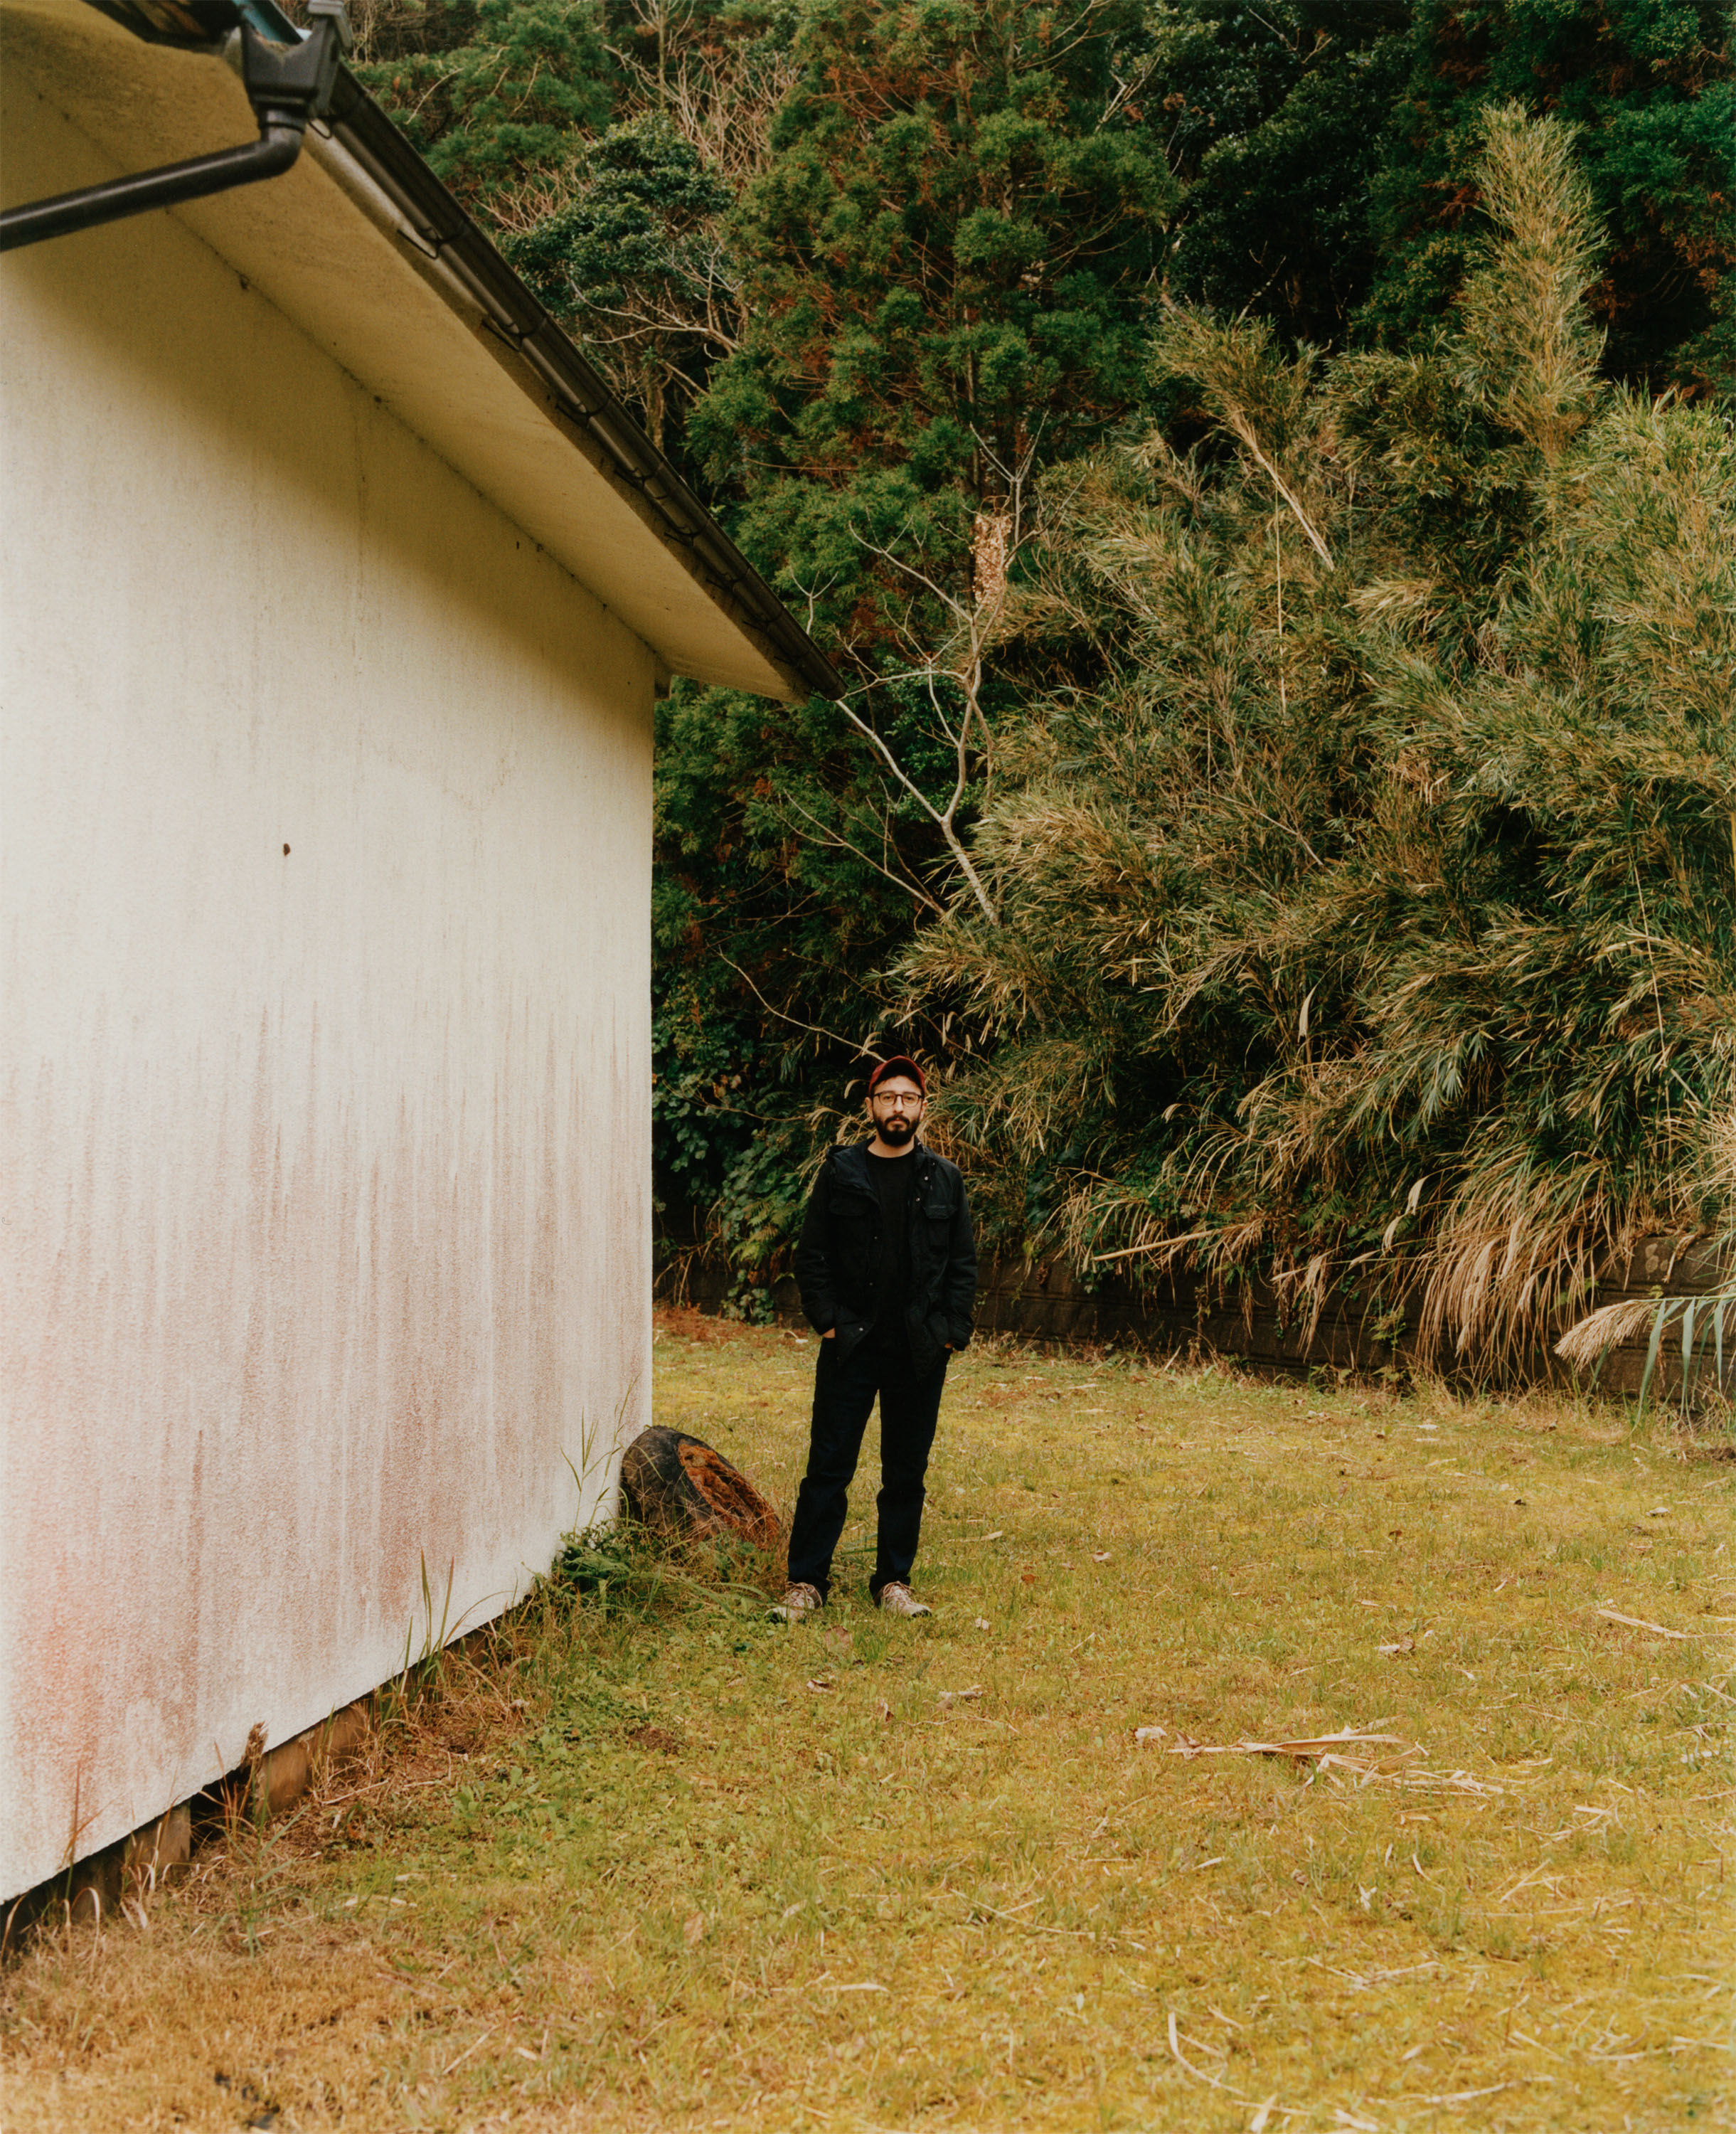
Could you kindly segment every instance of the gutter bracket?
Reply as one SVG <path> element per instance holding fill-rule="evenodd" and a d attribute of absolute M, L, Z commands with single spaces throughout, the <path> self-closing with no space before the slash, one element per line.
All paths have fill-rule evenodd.
<path fill-rule="evenodd" d="M 147 211 L 212 195 L 282 173 L 297 161 L 309 123 L 325 118 L 337 82 L 341 60 L 353 48 L 353 34 L 343 0 L 310 0 L 311 29 L 304 40 L 287 48 L 267 41 L 244 22 L 239 27 L 241 73 L 260 131 L 255 142 L 64 194 L 0 213 L 0 253 Z"/>

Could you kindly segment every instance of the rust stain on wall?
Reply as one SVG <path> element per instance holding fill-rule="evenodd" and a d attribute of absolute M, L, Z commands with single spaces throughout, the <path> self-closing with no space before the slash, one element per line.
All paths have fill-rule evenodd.
<path fill-rule="evenodd" d="M 425 1635 L 422 1573 L 465 1629 L 509 1604 L 613 1486 L 615 1437 L 643 1423 L 649 1365 L 649 896 L 651 655 L 344 374 L 166 220 L 101 252 L 128 336 L 95 345 L 75 294 L 46 286 L 9 308 L 7 355 L 31 386 L 5 432 L 12 480 L 65 506 L 7 556 L 16 620 L 7 646 L 5 1031 L 0 1080 L 8 1245 L 0 1553 L 0 1890 L 22 1890 L 60 1863 L 79 1798 L 80 1853 L 133 1828 L 234 1764 L 255 1720 L 279 1743 L 378 1684 Z M 287 476 L 277 410 L 288 405 L 323 456 Z M 98 466 L 84 445 L 95 403 L 118 448 Z"/>

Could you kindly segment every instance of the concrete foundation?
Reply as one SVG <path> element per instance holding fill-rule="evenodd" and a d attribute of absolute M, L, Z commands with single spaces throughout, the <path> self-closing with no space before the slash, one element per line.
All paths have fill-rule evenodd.
<path fill-rule="evenodd" d="M 0 1924 L 1 1947 L 16 1946 L 18 1936 L 36 1924 L 101 1924 L 185 1871 L 191 1861 L 200 1822 L 237 1813 L 272 1819 L 280 1817 L 361 1749 L 373 1726 L 374 1698 L 357 1701 L 276 1748 L 266 1749 L 209 1788 L 19 1896 Z"/>

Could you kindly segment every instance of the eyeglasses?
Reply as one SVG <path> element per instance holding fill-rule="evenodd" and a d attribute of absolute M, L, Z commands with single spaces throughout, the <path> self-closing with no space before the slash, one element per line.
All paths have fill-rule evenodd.
<path fill-rule="evenodd" d="M 900 1093 L 875 1092 L 872 1098 L 875 1103 L 900 1109 L 916 1110 L 922 1108 L 924 1099 L 920 1094 L 906 1094 Z"/>

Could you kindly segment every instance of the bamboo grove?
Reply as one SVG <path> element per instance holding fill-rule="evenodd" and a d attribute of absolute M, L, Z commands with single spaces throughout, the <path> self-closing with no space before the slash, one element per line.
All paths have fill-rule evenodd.
<path fill-rule="evenodd" d="M 1585 1305 L 1599 1266 L 1647 1234 L 1714 1234 L 1729 1224 L 1736 1153 L 1736 450 L 1720 414 L 1605 385 L 1582 294 L 1598 269 L 1597 234 L 1565 129 L 1506 109 L 1492 119 L 1478 178 L 1492 228 L 1451 318 L 1432 344 L 1408 354 L 1286 355 L 1265 324 L 1173 311 L 1152 358 L 1198 438 L 1182 454 L 1163 432 L 1057 477 L 1041 561 L 1003 619 L 1071 678 L 1036 696 L 1009 729 L 975 849 L 998 902 L 993 925 L 965 898 L 918 935 L 899 971 L 910 1009 L 956 1008 L 984 1051 L 950 1091 L 947 1122 L 997 1184 L 1010 1229 L 1049 1237 L 1082 1264 L 1162 1267 L 1185 1255 L 1222 1274 L 1272 1273 L 1306 1320 L 1334 1285 L 1414 1322 L 1425 1350 L 1493 1367 Z"/>

